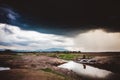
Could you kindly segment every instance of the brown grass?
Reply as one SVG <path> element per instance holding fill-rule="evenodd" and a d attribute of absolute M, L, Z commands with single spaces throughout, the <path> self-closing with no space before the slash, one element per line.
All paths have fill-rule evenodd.
<path fill-rule="evenodd" d="M 14 70 L 6 71 L 1 71 L 0 74 L 0 80 L 65 80 L 65 78 L 63 77 L 52 73 L 46 72 L 40 70 L 36 71 L 38 70 L 24 69 L 12 69 Z"/>

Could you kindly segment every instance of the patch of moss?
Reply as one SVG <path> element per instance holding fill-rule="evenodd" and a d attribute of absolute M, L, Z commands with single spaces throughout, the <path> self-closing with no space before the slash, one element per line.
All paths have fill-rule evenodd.
<path fill-rule="evenodd" d="M 62 74 L 52 70 L 53 69 L 47 68 L 43 69 L 40 70 L 47 72 L 48 72 L 61 76 L 65 78 L 65 80 L 69 80 L 69 78 Z"/>
<path fill-rule="evenodd" d="M 80 55 L 74 54 L 61 54 L 60 53 L 59 58 L 67 60 L 71 60 L 75 59 Z"/>
<path fill-rule="evenodd" d="M 52 70 L 53 69 L 48 68 L 42 69 L 40 69 L 46 72 L 50 72 L 58 75 L 63 76 L 63 75 L 57 72 Z"/>

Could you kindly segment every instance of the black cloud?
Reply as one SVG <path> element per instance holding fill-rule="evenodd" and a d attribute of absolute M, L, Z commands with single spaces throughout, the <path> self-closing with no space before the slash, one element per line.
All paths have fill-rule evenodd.
<path fill-rule="evenodd" d="M 23 27 L 25 29 L 32 29 L 37 30 L 41 32 L 56 34 L 65 35 L 70 35 L 68 34 L 73 33 L 77 34 L 80 30 L 82 32 L 92 29 L 102 28 L 109 32 L 120 32 L 120 27 L 119 29 L 120 23 L 120 8 L 119 2 L 110 0 L 108 1 L 93 1 L 89 0 L 85 1 L 81 0 L 77 1 L 71 0 L 50 0 L 41 0 L 43 1 L 35 0 L 28 1 L 26 0 L 18 0 L 20 1 L 12 0 L 10 1 L 4 0 L 0 2 L 2 3 L 0 4 L 5 4 L 10 6 L 14 8 L 14 9 L 18 11 L 18 13 L 22 15 L 24 19 L 23 23 L 19 23 L 19 26 Z M 29 25 L 26 28 L 24 25 L 20 25 L 25 23 Z M 5 16 L 4 18 L 6 19 Z"/>

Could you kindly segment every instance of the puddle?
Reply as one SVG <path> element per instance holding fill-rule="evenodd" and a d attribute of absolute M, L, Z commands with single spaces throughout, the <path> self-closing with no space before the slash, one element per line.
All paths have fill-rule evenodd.
<path fill-rule="evenodd" d="M 71 70 L 81 76 L 92 78 L 95 78 L 98 79 L 96 78 L 100 79 L 98 78 L 102 79 L 100 78 L 104 79 L 110 77 L 110 74 L 112 76 L 115 74 L 110 71 L 105 70 L 94 67 L 88 65 L 77 63 L 73 61 L 70 61 L 70 62 L 63 64 L 57 67 L 64 68 L 70 70 Z"/>
<path fill-rule="evenodd" d="M 0 67 L 0 71 L 6 70 L 10 70 L 10 68 L 8 67 Z"/>

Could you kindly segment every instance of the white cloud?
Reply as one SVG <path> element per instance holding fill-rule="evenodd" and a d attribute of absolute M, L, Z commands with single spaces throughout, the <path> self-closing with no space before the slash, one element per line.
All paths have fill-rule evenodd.
<path fill-rule="evenodd" d="M 51 34 L 47 34 L 34 31 L 23 30 L 16 26 L 13 26 L 5 24 L 0 24 L 0 49 L 7 49 L 24 50 L 37 50 L 41 49 L 56 48 L 62 48 L 73 51 L 90 51 L 94 52 L 99 51 L 120 51 L 120 33 L 108 33 L 100 29 L 88 31 L 88 32 L 80 34 L 74 37 L 69 37 L 57 35 Z"/>
<path fill-rule="evenodd" d="M 13 26 L 5 24 L 0 24 L 0 48 L 3 49 L 3 48 L 6 49 L 10 49 L 25 50 L 36 50 L 40 49 L 55 48 L 64 48 L 68 46 L 72 46 L 73 44 L 73 39 L 71 38 L 66 37 L 62 36 L 55 35 L 51 34 L 46 34 L 34 31 L 21 30 L 19 27 L 15 26 Z"/>

